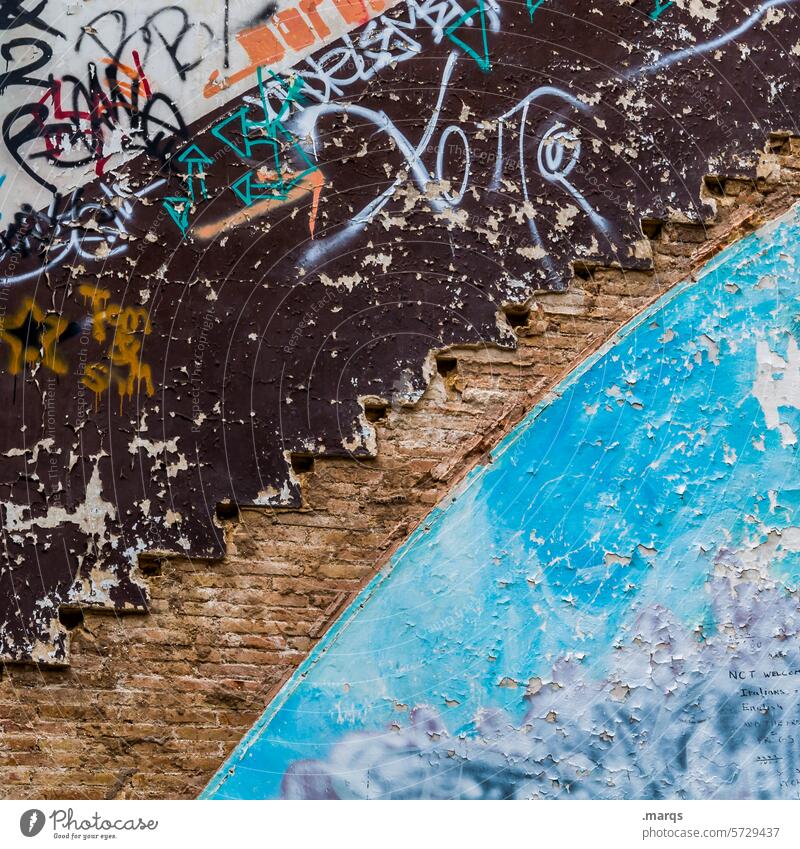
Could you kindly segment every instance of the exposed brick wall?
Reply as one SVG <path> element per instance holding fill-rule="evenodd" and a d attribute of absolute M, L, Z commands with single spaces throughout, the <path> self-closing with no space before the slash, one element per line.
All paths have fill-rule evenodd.
<path fill-rule="evenodd" d="M 227 519 L 228 555 L 219 562 L 172 560 L 148 564 L 152 605 L 148 615 L 68 614 L 64 621 L 73 626 L 68 668 L 5 666 L 0 683 L 0 794 L 10 798 L 195 797 L 283 682 L 350 599 L 432 507 L 554 383 L 635 314 L 723 246 L 789 207 L 800 195 L 800 139 L 774 137 L 760 167 L 758 180 L 709 180 L 709 192 L 717 198 L 718 216 L 708 227 L 677 223 L 652 227 L 653 273 L 581 269 L 566 293 L 534 296 L 529 315 L 518 309 L 507 311 L 520 339 L 517 351 L 461 347 L 447 352 L 422 399 L 414 407 L 389 409 L 377 423 L 378 457 L 370 461 L 317 459 L 310 470 L 301 472 L 304 508 L 284 511 L 248 508 L 236 519 Z"/>

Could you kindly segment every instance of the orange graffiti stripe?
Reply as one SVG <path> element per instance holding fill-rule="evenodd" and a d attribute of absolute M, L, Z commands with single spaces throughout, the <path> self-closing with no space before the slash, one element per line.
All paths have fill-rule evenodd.
<path fill-rule="evenodd" d="M 324 185 L 324 176 L 320 170 L 314 170 L 301 179 L 288 193 L 285 199 L 271 198 L 262 200 L 212 223 L 193 227 L 190 232 L 194 236 L 204 242 L 215 238 L 227 231 L 264 217 L 280 207 L 297 202 L 308 192 L 312 192 L 312 202 L 309 217 L 309 231 L 313 240 L 321 192 Z M 286 175 L 291 178 L 292 174 Z"/>
<path fill-rule="evenodd" d="M 249 62 L 247 66 L 227 76 L 222 76 L 218 69 L 211 73 L 203 91 L 204 98 L 211 98 L 230 86 L 255 73 L 258 67 L 272 65 L 285 59 L 287 48 L 298 57 L 315 44 L 321 46 L 331 34 L 331 30 L 317 10 L 323 0 L 301 0 L 299 8 L 291 7 L 282 10 L 274 15 L 268 24 L 260 24 L 237 33 L 236 40 L 247 55 Z M 337 12 L 349 29 L 365 24 L 372 18 L 386 10 L 387 6 L 392 5 L 388 0 L 332 0 Z M 275 32 L 268 27 L 274 26 Z"/>

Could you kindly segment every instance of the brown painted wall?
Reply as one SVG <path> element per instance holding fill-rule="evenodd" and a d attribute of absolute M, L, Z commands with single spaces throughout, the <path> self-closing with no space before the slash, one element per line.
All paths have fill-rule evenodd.
<path fill-rule="evenodd" d="M 71 632 L 69 668 L 5 665 L 0 683 L 0 791 L 4 797 L 194 797 L 281 684 L 357 589 L 441 497 L 560 376 L 579 362 L 618 327 L 725 244 L 789 207 L 800 195 L 800 138 L 774 138 L 759 168 L 760 180 L 712 181 L 708 187 L 719 212 L 710 225 L 668 223 L 652 238 L 653 272 L 598 268 L 574 278 L 566 292 L 533 294 L 529 313 L 509 316 L 519 343 L 516 351 L 489 346 L 460 347 L 441 353 L 428 390 L 416 406 L 374 410 L 379 447 L 375 459 L 317 459 L 311 469 L 299 470 L 304 504 L 298 509 L 246 508 L 237 519 L 226 519 L 227 556 L 217 561 L 174 559 L 147 562 L 145 578 L 151 597 L 148 615 L 93 612 L 63 617 Z"/>
<path fill-rule="evenodd" d="M 495 316 L 502 303 L 523 303 L 537 291 L 564 292 L 573 260 L 646 272 L 650 267 L 640 223 L 679 216 L 698 222 L 713 210 L 699 192 L 705 172 L 754 175 L 752 153 L 774 129 L 794 130 L 800 105 L 794 59 L 800 40 L 800 22 L 789 0 L 771 0 L 749 11 L 734 2 L 626 0 L 534 2 L 406 0 L 385 12 L 384 0 L 327 0 L 300 13 L 292 0 L 266 5 L 254 16 L 250 0 L 172 4 L 149 0 L 124 10 L 113 0 L 78 0 L 74 16 L 54 2 L 36 5 L 42 14 L 0 15 L 0 52 L 9 65 L 2 75 L 0 287 L 0 511 L 3 537 L 0 570 L 0 657 L 15 661 L 70 662 L 59 616 L 73 607 L 145 611 L 149 602 L 138 559 L 154 551 L 198 558 L 221 558 L 225 540 L 214 514 L 218 502 L 290 508 L 301 503 L 290 455 L 371 458 L 376 446 L 363 403 L 372 395 L 397 404 L 425 389 L 427 352 L 456 344 L 514 347 L 514 335 Z"/>

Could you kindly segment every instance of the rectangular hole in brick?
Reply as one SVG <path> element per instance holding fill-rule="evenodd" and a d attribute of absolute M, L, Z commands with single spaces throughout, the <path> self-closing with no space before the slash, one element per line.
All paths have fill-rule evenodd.
<path fill-rule="evenodd" d="M 790 136 L 784 133 L 774 133 L 770 135 L 768 142 L 768 151 L 772 153 L 781 154 L 786 154 L 790 153 Z"/>
<path fill-rule="evenodd" d="M 725 180 L 714 176 L 707 176 L 704 180 L 705 187 L 709 194 L 716 197 L 724 197 L 725 193 Z"/>
<path fill-rule="evenodd" d="M 388 410 L 388 404 L 380 402 L 366 402 L 364 406 L 366 420 L 372 423 L 380 421 L 386 418 Z"/>
<path fill-rule="evenodd" d="M 224 520 L 237 520 L 239 516 L 239 508 L 237 504 L 230 499 L 226 499 L 216 505 L 216 514 L 219 519 Z"/>
<path fill-rule="evenodd" d="M 457 369 L 457 361 L 455 357 L 449 356 L 441 356 L 436 359 L 437 372 L 444 377 L 446 377 L 454 374 Z"/>
<path fill-rule="evenodd" d="M 503 308 L 504 314 L 509 325 L 513 328 L 527 326 L 530 320 L 531 311 L 529 306 L 523 305 L 510 305 Z"/>
<path fill-rule="evenodd" d="M 139 567 L 144 576 L 153 577 L 161 575 L 162 571 L 162 565 L 160 560 L 156 559 L 149 559 L 140 557 L 139 563 Z"/>
<path fill-rule="evenodd" d="M 583 262 L 577 261 L 573 263 L 573 272 L 576 277 L 583 280 L 589 280 L 592 276 L 592 267 Z"/>
<path fill-rule="evenodd" d="M 657 239 L 660 235 L 663 228 L 663 221 L 656 219 L 642 219 L 641 226 L 642 231 L 645 236 L 650 239 Z"/>
<path fill-rule="evenodd" d="M 314 467 L 314 459 L 313 455 L 300 453 L 293 453 L 290 455 L 290 459 L 292 470 L 297 474 L 305 474 L 313 471 Z"/>
<path fill-rule="evenodd" d="M 77 608 L 60 608 L 58 616 L 59 622 L 68 630 L 72 630 L 79 626 L 83 625 L 84 621 L 84 616 L 82 610 Z"/>

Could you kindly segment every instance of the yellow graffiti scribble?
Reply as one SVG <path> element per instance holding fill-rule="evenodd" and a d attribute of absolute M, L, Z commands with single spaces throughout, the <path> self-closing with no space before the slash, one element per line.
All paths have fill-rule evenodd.
<path fill-rule="evenodd" d="M 142 361 L 142 342 L 140 336 L 150 335 L 152 329 L 148 314 L 144 308 L 135 306 L 126 307 L 110 302 L 111 294 L 109 290 L 97 288 L 91 284 L 81 284 L 79 292 L 91 306 L 93 313 L 93 327 L 92 334 L 95 340 L 102 344 L 106 343 L 110 336 L 110 345 L 106 352 L 111 364 L 98 363 L 88 364 L 81 381 L 98 396 L 109 387 L 113 378 L 118 390 L 121 404 L 124 398 L 131 398 L 142 382 L 148 397 L 155 393 L 150 366 Z"/>
<path fill-rule="evenodd" d="M 19 311 L 0 327 L 0 338 L 8 344 L 10 348 L 8 371 L 14 375 L 21 373 L 25 364 L 33 364 L 41 362 L 57 374 L 62 375 L 68 371 L 67 363 L 57 352 L 56 347 L 61 336 L 70 324 L 67 320 L 56 314 L 46 314 L 31 297 L 23 302 Z M 32 332 L 35 336 L 35 344 L 30 344 Z"/>

